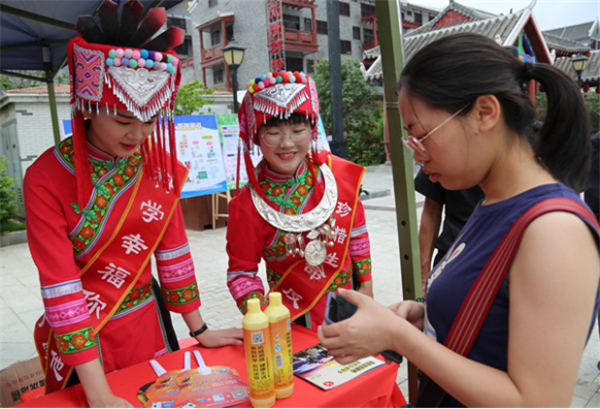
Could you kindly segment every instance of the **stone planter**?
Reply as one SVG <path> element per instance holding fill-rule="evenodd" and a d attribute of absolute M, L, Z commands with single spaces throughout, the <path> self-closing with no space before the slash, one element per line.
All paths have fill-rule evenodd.
<path fill-rule="evenodd" d="M 27 239 L 26 230 L 18 231 L 8 233 L 0 236 L 0 247 L 4 247 L 17 244 L 26 243 Z"/>

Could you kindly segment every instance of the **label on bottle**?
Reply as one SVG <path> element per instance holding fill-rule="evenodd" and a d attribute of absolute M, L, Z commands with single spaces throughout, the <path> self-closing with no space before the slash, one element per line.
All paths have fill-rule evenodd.
<path fill-rule="evenodd" d="M 269 337 L 264 335 L 267 328 L 260 330 L 248 330 L 244 329 L 244 341 L 248 375 L 248 381 L 250 389 L 250 396 L 254 399 L 267 399 L 273 396 L 275 392 L 274 388 L 273 371 L 271 360 L 270 343 Z"/>
<path fill-rule="evenodd" d="M 293 382 L 293 357 L 292 350 L 291 327 L 291 319 L 288 318 L 274 323 L 270 323 L 271 343 L 274 362 L 275 384 L 275 388 L 284 388 L 290 386 Z"/>

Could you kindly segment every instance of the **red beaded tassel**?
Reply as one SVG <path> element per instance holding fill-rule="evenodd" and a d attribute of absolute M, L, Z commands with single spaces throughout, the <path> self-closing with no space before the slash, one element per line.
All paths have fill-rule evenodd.
<path fill-rule="evenodd" d="M 174 189 L 176 196 L 180 196 L 180 187 L 179 183 L 177 170 L 178 166 L 177 154 L 176 135 L 176 131 L 175 127 L 174 118 L 170 117 L 168 120 L 169 136 L 169 150 L 171 158 L 171 173 L 173 176 L 173 183 Z"/>
<path fill-rule="evenodd" d="M 72 120 L 72 137 L 74 153 L 74 160 L 77 188 L 77 202 L 78 200 L 79 212 L 83 210 L 87 204 L 92 188 L 91 174 L 87 148 L 85 124 L 82 112 L 77 112 L 77 113 Z"/>

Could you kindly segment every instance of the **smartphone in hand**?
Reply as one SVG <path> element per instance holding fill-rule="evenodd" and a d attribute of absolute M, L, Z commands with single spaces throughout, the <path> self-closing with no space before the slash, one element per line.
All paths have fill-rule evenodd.
<path fill-rule="evenodd" d="M 328 293 L 325 316 L 325 321 L 330 324 L 332 324 L 341 321 L 350 317 L 355 313 L 358 307 L 353 303 L 342 297 L 333 291 Z M 381 352 L 381 355 L 390 360 L 397 363 L 401 363 L 403 358 L 401 355 L 394 351 L 389 350 Z"/>

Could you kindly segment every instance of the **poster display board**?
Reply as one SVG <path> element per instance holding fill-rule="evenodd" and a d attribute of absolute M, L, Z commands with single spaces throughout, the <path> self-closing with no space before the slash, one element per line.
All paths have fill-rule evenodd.
<path fill-rule="evenodd" d="M 196 115 L 192 116 L 175 116 L 177 157 L 189 170 L 186 182 L 182 190 L 181 197 L 184 198 L 222 192 L 227 190 L 227 181 L 223 159 L 223 155 L 216 115 Z"/>
<path fill-rule="evenodd" d="M 238 116 L 234 114 L 221 114 L 216 116 L 223 149 L 223 154 L 225 171 L 227 179 L 227 186 L 230 191 L 236 188 L 238 152 L 239 142 L 239 133 Z M 240 180 L 239 186 L 241 187 L 248 182 L 245 163 L 242 156 L 240 163 Z M 252 162 L 256 166 L 262 158 L 262 155 L 257 148 L 251 155 Z"/>

